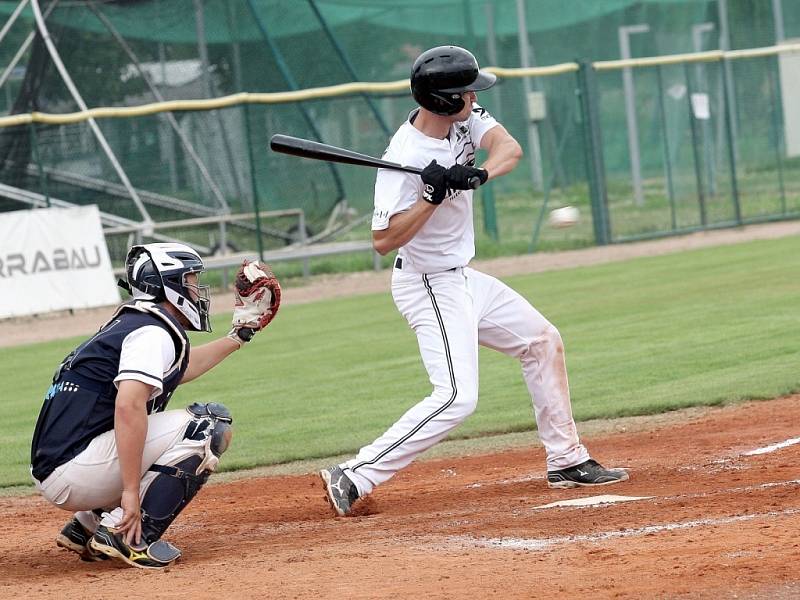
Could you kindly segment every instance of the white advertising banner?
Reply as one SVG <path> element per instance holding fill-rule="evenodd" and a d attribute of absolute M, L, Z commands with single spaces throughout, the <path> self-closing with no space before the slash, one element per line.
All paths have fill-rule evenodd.
<path fill-rule="evenodd" d="M 115 284 L 108 250 L 102 230 L 98 208 L 94 205 L 82 207 L 37 209 L 0 213 L 0 318 L 36 314 L 60 310 L 112 305 L 120 302 L 120 295 Z"/>

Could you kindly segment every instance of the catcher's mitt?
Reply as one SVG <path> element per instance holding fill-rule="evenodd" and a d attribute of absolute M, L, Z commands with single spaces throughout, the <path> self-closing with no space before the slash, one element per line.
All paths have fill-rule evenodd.
<path fill-rule="evenodd" d="M 268 264 L 256 260 L 252 261 L 245 260 L 237 272 L 235 283 L 234 298 L 234 308 L 231 331 L 228 336 L 241 344 L 250 340 L 255 333 L 268 325 L 278 312 L 281 300 L 281 291 L 280 284 Z"/>

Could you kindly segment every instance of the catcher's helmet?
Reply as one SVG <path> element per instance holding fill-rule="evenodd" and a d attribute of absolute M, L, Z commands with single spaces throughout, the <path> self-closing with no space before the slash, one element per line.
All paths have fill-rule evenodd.
<path fill-rule="evenodd" d="M 455 115 L 464 108 L 464 102 L 461 96 L 464 92 L 485 90 L 494 85 L 497 77 L 493 74 L 479 70 L 477 60 L 468 50 L 455 46 L 439 46 L 423 52 L 414 62 L 411 73 L 411 87 L 413 97 L 420 106 L 436 114 L 443 115 Z"/>
<path fill-rule="evenodd" d="M 194 300 L 186 282 L 186 275 L 190 273 L 200 273 L 205 270 L 201 257 L 191 248 L 185 245 L 176 243 L 155 243 L 134 246 L 129 250 L 126 260 L 126 268 L 127 282 L 120 282 L 121 286 L 130 292 L 135 300 L 167 301 L 182 313 L 195 331 L 211 331 L 209 319 L 210 299 L 208 286 L 192 286 L 198 298 Z"/>

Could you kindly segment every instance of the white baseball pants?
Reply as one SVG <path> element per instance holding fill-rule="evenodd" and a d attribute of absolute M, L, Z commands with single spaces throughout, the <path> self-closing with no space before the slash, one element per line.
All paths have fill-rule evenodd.
<path fill-rule="evenodd" d="M 36 486 L 45 498 L 59 508 L 70 511 L 80 511 L 76 515 L 86 528 L 93 531 L 98 523 L 89 511 L 100 508 L 110 511 L 119 506 L 122 492 L 122 482 L 114 430 L 96 436 L 84 451 L 70 461 L 60 466 L 41 483 L 35 480 Z M 153 464 L 171 465 L 194 455 L 204 456 L 207 440 L 183 439 L 187 426 L 194 416 L 186 410 L 170 410 L 148 416 L 148 428 L 142 460 L 142 479 L 140 485 L 140 499 L 143 495 L 158 473 L 147 470 Z"/>
<path fill-rule="evenodd" d="M 478 344 L 491 348 L 520 360 L 524 377 L 531 396 L 540 439 L 546 451 L 548 470 L 564 469 L 589 459 L 588 451 L 579 441 L 571 409 L 563 345 L 559 332 L 522 296 L 497 279 L 468 267 L 433 274 L 421 274 L 395 269 L 392 278 L 392 293 L 396 306 L 417 335 L 421 356 L 433 387 L 431 394 L 409 410 L 377 440 L 361 449 L 356 457 L 341 466 L 363 496 L 413 461 L 417 456 L 441 440 L 475 410 L 478 398 Z"/>

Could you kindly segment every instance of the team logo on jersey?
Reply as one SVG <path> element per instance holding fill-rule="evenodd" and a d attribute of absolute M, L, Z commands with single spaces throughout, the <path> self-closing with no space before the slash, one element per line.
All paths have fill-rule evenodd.
<path fill-rule="evenodd" d="M 453 202 L 462 195 L 462 190 L 449 190 L 449 192 L 445 199 L 445 201 L 449 202 Z"/>
<path fill-rule="evenodd" d="M 472 112 L 478 115 L 480 119 L 484 120 L 489 118 L 490 116 L 488 112 L 483 107 L 479 106 L 475 106 L 472 110 Z"/>
<path fill-rule="evenodd" d="M 80 385 L 72 382 L 60 382 L 52 384 L 46 393 L 45 400 L 49 400 L 59 392 L 75 392 L 80 389 Z"/>

